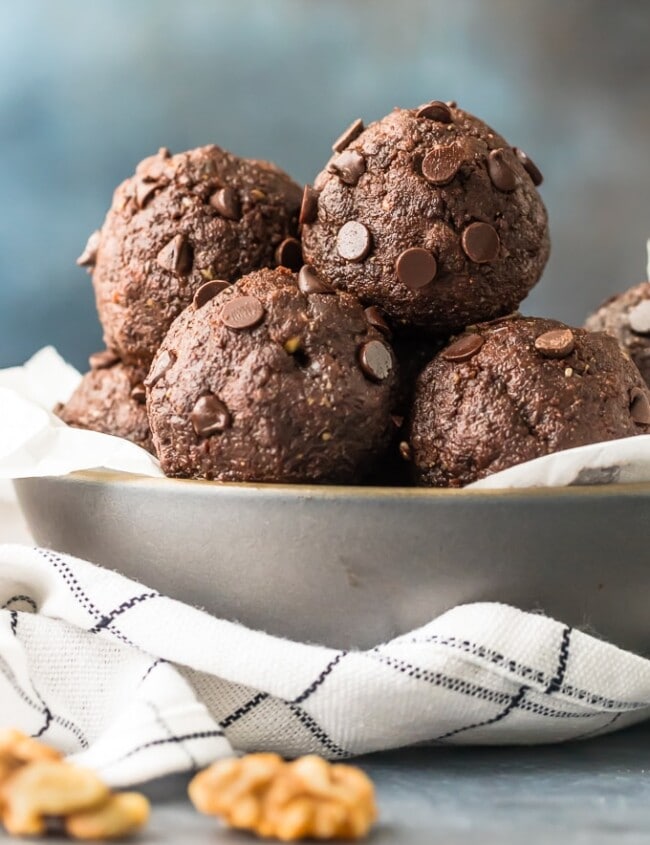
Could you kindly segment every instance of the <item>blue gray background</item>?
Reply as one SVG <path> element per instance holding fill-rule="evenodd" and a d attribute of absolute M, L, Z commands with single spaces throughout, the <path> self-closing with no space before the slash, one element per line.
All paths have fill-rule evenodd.
<path fill-rule="evenodd" d="M 650 6 L 640 0 L 535 0 L 252 0 L 0 0 L 0 367 L 20 362 L 43 344 L 53 343 L 78 366 L 101 344 L 89 277 L 73 263 L 91 230 L 101 223 L 115 185 L 131 172 L 139 159 L 165 145 L 176 151 L 213 141 L 243 155 L 274 159 L 299 180 L 310 181 L 327 157 L 331 141 L 352 118 L 376 119 L 396 105 L 414 105 L 433 98 L 457 100 L 530 154 L 546 175 L 542 191 L 550 212 L 553 253 L 543 281 L 527 301 L 525 311 L 578 322 L 601 297 L 644 278 L 646 237 L 650 234 Z"/>

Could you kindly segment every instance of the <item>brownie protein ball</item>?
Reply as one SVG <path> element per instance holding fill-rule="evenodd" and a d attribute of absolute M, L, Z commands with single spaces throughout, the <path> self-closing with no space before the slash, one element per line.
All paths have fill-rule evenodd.
<path fill-rule="evenodd" d="M 628 360 L 610 335 L 570 328 L 552 319 L 518 318 L 479 326 L 453 340 L 424 370 L 418 380 L 410 424 L 410 444 L 416 479 L 421 485 L 459 487 L 519 463 L 568 448 L 650 432 L 650 393 L 636 367 Z"/>
<path fill-rule="evenodd" d="M 531 160 L 481 121 L 451 104 L 432 102 L 418 109 L 397 109 L 365 129 L 358 120 L 334 143 L 335 155 L 304 194 L 300 217 L 305 258 L 321 275 L 337 287 L 357 294 L 365 304 L 380 305 L 395 324 L 407 324 L 444 334 L 513 311 L 539 279 L 550 252 L 546 210 L 536 188 L 543 178 Z"/>
<path fill-rule="evenodd" d="M 128 439 L 155 454 L 146 411 L 143 381 L 147 370 L 121 364 L 116 356 L 108 351 L 92 355 L 90 361 L 92 369 L 85 376 L 67 403 L 55 411 L 66 424 L 77 428 L 88 429 Z"/>
<path fill-rule="evenodd" d="M 280 264 L 297 268 L 302 264 L 296 230 L 301 191 L 288 175 L 271 163 L 238 158 L 214 145 L 171 156 L 165 149 L 139 163 L 135 174 L 116 189 L 111 207 L 100 233 L 94 233 L 78 263 L 92 268 L 97 305 L 107 347 L 117 352 L 123 361 L 148 366 L 175 317 L 189 305 L 196 290 L 209 279 L 221 279 L 231 282 L 253 269 Z"/>
<path fill-rule="evenodd" d="M 647 384 L 650 385 L 650 282 L 644 282 L 622 293 L 612 297 L 603 303 L 596 313 L 587 318 L 585 326 L 589 331 L 604 331 L 616 338 L 622 348 L 636 364 Z"/>
<path fill-rule="evenodd" d="M 146 383 L 149 418 L 162 468 L 168 475 L 234 481 L 281 482 L 349 482 L 361 479 L 387 444 L 391 433 L 390 410 L 395 381 L 395 360 L 384 334 L 371 324 L 356 297 L 330 289 L 309 267 L 303 267 L 298 276 L 283 268 L 254 272 L 223 290 L 214 282 L 196 292 L 195 302 L 174 323 L 154 360 Z"/>

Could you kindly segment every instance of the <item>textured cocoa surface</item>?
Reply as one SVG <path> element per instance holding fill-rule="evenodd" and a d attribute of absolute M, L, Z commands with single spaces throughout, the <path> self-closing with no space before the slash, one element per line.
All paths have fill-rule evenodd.
<path fill-rule="evenodd" d="M 592 331 L 604 331 L 616 338 L 623 349 L 629 355 L 639 369 L 647 384 L 650 385 L 650 282 L 644 282 L 606 300 L 595 313 L 586 320 L 585 327 Z M 643 320 L 638 317 L 640 312 L 639 305 L 643 310 Z"/>

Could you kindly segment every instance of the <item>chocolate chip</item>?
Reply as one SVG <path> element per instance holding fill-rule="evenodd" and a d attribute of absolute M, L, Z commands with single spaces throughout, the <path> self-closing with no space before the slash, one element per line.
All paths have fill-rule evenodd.
<path fill-rule="evenodd" d="M 504 158 L 504 150 L 501 148 L 490 152 L 488 157 L 487 164 L 488 173 L 492 182 L 497 189 L 504 192 L 509 192 L 515 190 L 517 183 L 516 174 Z"/>
<path fill-rule="evenodd" d="M 299 216 L 299 224 L 302 225 L 306 223 L 310 223 L 316 220 L 318 211 L 318 200 L 319 194 L 311 185 L 305 185 L 302 200 Z"/>
<path fill-rule="evenodd" d="M 193 299 L 193 304 L 197 310 L 201 308 L 221 292 L 231 285 L 226 281 L 220 280 L 211 280 L 201 286 L 196 292 Z"/>
<path fill-rule="evenodd" d="M 340 154 L 328 164 L 327 171 L 336 174 L 344 183 L 352 186 L 356 185 L 360 177 L 365 172 L 366 166 L 364 157 L 359 153 L 353 150 L 349 150 Z"/>
<path fill-rule="evenodd" d="M 369 306 L 364 311 L 365 316 L 368 323 L 390 339 L 391 336 L 391 329 L 386 321 L 384 313 L 376 306 Z"/>
<path fill-rule="evenodd" d="M 412 459 L 412 448 L 410 444 L 406 441 L 401 441 L 399 444 L 399 451 L 401 458 L 409 463 Z"/>
<path fill-rule="evenodd" d="M 390 351 L 381 341 L 373 340 L 364 344 L 361 348 L 359 354 L 359 358 L 360 366 L 364 374 L 372 381 L 380 382 L 384 380 L 389 376 L 393 369 L 393 359 Z"/>
<path fill-rule="evenodd" d="M 484 341 L 481 335 L 474 333 L 470 333 L 462 336 L 441 352 L 441 357 L 445 360 L 455 363 L 464 362 L 471 359 L 483 346 Z"/>
<path fill-rule="evenodd" d="M 424 118 L 443 123 L 451 123 L 453 119 L 450 106 L 443 102 L 439 101 L 433 101 L 421 107 L 416 111 L 416 118 Z"/>
<path fill-rule="evenodd" d="M 148 388 L 153 388 L 175 362 L 176 358 L 174 353 L 164 350 L 155 358 L 151 368 L 147 377 L 144 381 L 144 385 Z"/>
<path fill-rule="evenodd" d="M 335 141 L 332 146 L 332 151 L 341 153 L 355 138 L 359 136 L 364 129 L 364 125 L 362 119 L 355 119 Z"/>
<path fill-rule="evenodd" d="M 337 237 L 337 249 L 340 256 L 346 260 L 355 262 L 363 260 L 369 253 L 371 246 L 371 235 L 366 226 L 357 221 L 348 221 L 339 229 Z"/>
<path fill-rule="evenodd" d="M 137 384 L 132 388 L 130 395 L 133 400 L 140 404 L 144 404 L 146 400 L 146 394 L 145 389 L 143 384 Z"/>
<path fill-rule="evenodd" d="M 89 358 L 89 365 L 92 370 L 96 370 L 107 369 L 112 367 L 119 362 L 119 356 L 111 350 L 105 350 L 91 354 Z"/>
<path fill-rule="evenodd" d="M 135 195 L 136 203 L 139 209 L 143 209 L 151 198 L 159 186 L 159 183 L 155 181 L 148 181 L 142 179 L 137 182 Z"/>
<path fill-rule="evenodd" d="M 573 332 L 569 329 L 559 329 L 546 332 L 535 339 L 535 349 L 545 357 L 561 359 L 567 356 L 575 349 L 575 338 Z"/>
<path fill-rule="evenodd" d="M 450 100 L 445 103 L 450 109 L 456 109 L 457 107 L 457 101 L 453 100 Z"/>
<path fill-rule="evenodd" d="M 650 299 L 642 301 L 629 311 L 628 318 L 629 326 L 634 333 L 644 335 L 650 334 Z"/>
<path fill-rule="evenodd" d="M 541 185 L 543 181 L 543 175 L 539 169 L 523 150 L 516 147 L 512 147 L 514 152 L 533 182 L 535 186 Z"/>
<path fill-rule="evenodd" d="M 101 233 L 100 230 L 95 230 L 89 237 L 85 247 L 81 255 L 77 258 L 76 263 L 78 266 L 87 267 L 91 267 L 95 265 L 96 259 L 101 237 Z"/>
<path fill-rule="evenodd" d="M 437 272 L 437 261 L 431 252 L 425 249 L 413 247 L 403 251 L 398 258 L 395 265 L 398 278 L 402 283 L 412 290 L 418 290 L 426 286 L 434 279 Z"/>
<path fill-rule="evenodd" d="M 463 232 L 461 239 L 462 248 L 469 259 L 476 263 L 487 263 L 493 261 L 498 257 L 500 246 L 500 242 L 498 234 L 494 228 L 488 224 L 480 222 L 470 224 Z"/>
<path fill-rule="evenodd" d="M 312 294 L 332 294 L 335 292 L 333 288 L 323 280 L 319 276 L 311 265 L 304 265 L 300 270 L 298 276 L 298 285 L 299 289 L 302 293 L 307 295 Z"/>
<path fill-rule="evenodd" d="M 438 145 L 432 148 L 423 159 L 421 168 L 423 176 L 431 183 L 435 185 L 443 185 L 449 183 L 456 175 L 464 160 L 464 153 L 458 144 L 452 143 L 444 145 Z"/>
<path fill-rule="evenodd" d="M 636 425 L 650 425 L 650 401 L 648 398 L 647 392 L 639 388 L 633 388 L 630 393 L 630 414 Z"/>
<path fill-rule="evenodd" d="M 245 329 L 252 328 L 262 321 L 264 314 L 264 309 L 262 304 L 255 296 L 238 296 L 227 302 L 223 307 L 221 313 L 221 317 L 224 324 L 228 327 L 234 329 Z"/>
<path fill-rule="evenodd" d="M 209 437 L 215 434 L 220 433 L 230 427 L 231 423 L 230 414 L 225 404 L 214 395 L 209 394 L 199 398 L 190 414 L 190 419 L 195 432 L 200 437 Z"/>
<path fill-rule="evenodd" d="M 277 265 L 288 268 L 294 271 L 298 271 L 301 267 L 303 262 L 301 242 L 294 238 L 290 237 L 284 239 L 278 246 L 275 251 L 275 258 Z"/>
<path fill-rule="evenodd" d="M 192 264 L 192 250 L 191 246 L 183 234 L 178 234 L 159 252 L 156 259 L 158 264 L 165 270 L 181 275 L 185 275 L 190 271 Z"/>
<path fill-rule="evenodd" d="M 222 217 L 233 220 L 237 220 L 240 218 L 241 210 L 240 200 L 236 192 L 233 188 L 226 186 L 218 190 L 211 195 L 209 200 L 210 204 Z"/>

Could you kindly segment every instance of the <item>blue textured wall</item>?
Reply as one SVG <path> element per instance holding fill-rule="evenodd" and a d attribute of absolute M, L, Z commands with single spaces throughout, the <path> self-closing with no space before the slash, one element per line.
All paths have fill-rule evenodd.
<path fill-rule="evenodd" d="M 643 278 L 645 238 L 650 234 L 650 5 L 632 0 L 518 2 L 509 0 L 105 0 L 0 0 L 0 366 L 19 362 L 44 343 L 53 342 L 77 364 L 101 344 L 88 276 L 73 264 L 89 232 L 100 224 L 115 184 L 131 172 L 139 159 L 165 144 L 175 151 L 213 141 L 245 155 L 274 159 L 301 180 L 310 180 L 328 156 L 330 142 L 354 116 L 372 121 L 396 105 L 413 105 L 432 98 L 455 99 L 529 152 L 545 173 L 543 192 L 551 217 L 553 255 L 544 280 L 526 304 L 526 311 L 581 321 L 588 307 L 609 292 Z"/>

